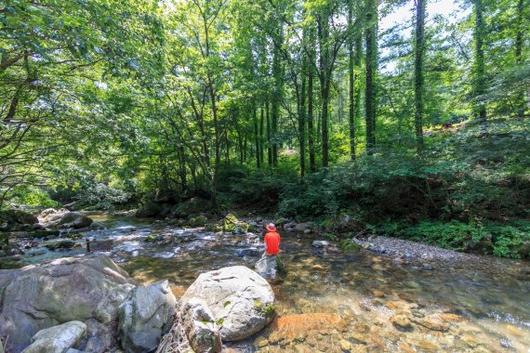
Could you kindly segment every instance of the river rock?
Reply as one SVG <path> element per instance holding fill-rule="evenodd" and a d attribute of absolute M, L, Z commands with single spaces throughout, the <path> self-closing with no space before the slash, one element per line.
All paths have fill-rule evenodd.
<path fill-rule="evenodd" d="M 185 334 L 190 345 L 196 353 L 214 353 L 221 352 L 222 345 L 221 338 L 213 313 L 210 310 L 205 302 L 199 299 L 192 298 L 184 304 L 181 310 L 181 318 Z"/>
<path fill-rule="evenodd" d="M 53 239 L 47 241 L 43 243 L 44 246 L 50 250 L 67 249 L 73 248 L 76 244 L 74 240 L 68 239 Z"/>
<path fill-rule="evenodd" d="M 125 352 L 136 353 L 149 352 L 154 350 L 158 345 L 162 336 L 169 331 L 172 325 L 176 311 L 176 299 L 171 290 L 168 281 L 167 280 L 143 287 L 138 287 L 131 291 L 124 303 L 120 306 L 119 313 L 119 329 L 122 346 Z"/>
<path fill-rule="evenodd" d="M 83 322 L 77 321 L 71 321 L 63 324 L 44 329 L 36 333 L 32 338 L 33 343 L 22 352 L 24 353 L 64 353 L 69 349 L 77 344 L 86 333 L 87 327 Z"/>
<path fill-rule="evenodd" d="M 0 211 L 0 231 L 6 231 L 29 230 L 34 229 L 38 222 L 38 218 L 25 211 L 16 209 L 8 209 L 10 210 Z"/>
<path fill-rule="evenodd" d="M 93 319 L 100 323 L 110 327 L 117 322 L 119 305 L 123 302 L 134 285 L 128 275 L 109 258 L 105 256 L 95 256 L 83 258 L 63 258 L 38 266 L 29 266 L 16 270 L 0 270 L 0 332 L 9 338 L 6 349 L 10 352 L 17 353 L 21 351 L 31 343 L 31 339 L 38 331 L 70 321 L 85 321 Z M 116 336 L 115 330 L 112 335 Z"/>
<path fill-rule="evenodd" d="M 323 240 L 315 240 L 312 242 L 312 246 L 315 248 L 320 249 L 329 247 L 331 245 L 329 241 Z"/>
<path fill-rule="evenodd" d="M 213 315 L 215 322 L 219 323 L 219 330 L 223 341 L 238 341 L 250 336 L 264 328 L 273 318 L 274 293 L 269 283 L 255 272 L 244 266 L 234 266 L 219 269 L 201 274 L 187 290 L 181 299 L 183 306 L 192 299 L 200 299 L 205 303 Z"/>
<path fill-rule="evenodd" d="M 250 230 L 250 225 L 247 223 L 238 219 L 236 215 L 232 213 L 228 213 L 225 217 L 222 222 L 222 230 L 225 232 L 230 232 L 234 234 L 244 234 Z"/>
<path fill-rule="evenodd" d="M 181 203 L 175 208 L 174 212 L 175 216 L 180 217 L 187 217 L 191 215 L 194 215 L 211 210 L 211 201 L 207 200 L 200 197 L 193 197 Z"/>
<path fill-rule="evenodd" d="M 306 234 L 310 232 L 314 229 L 314 224 L 311 222 L 306 222 L 304 223 L 298 223 L 294 225 L 294 231 L 299 232 L 306 233 Z"/>
<path fill-rule="evenodd" d="M 47 209 L 40 213 L 38 218 L 39 222 L 43 227 L 48 228 L 72 228 L 77 229 L 89 227 L 93 221 L 92 219 L 78 212 L 71 212 L 66 209 Z"/>

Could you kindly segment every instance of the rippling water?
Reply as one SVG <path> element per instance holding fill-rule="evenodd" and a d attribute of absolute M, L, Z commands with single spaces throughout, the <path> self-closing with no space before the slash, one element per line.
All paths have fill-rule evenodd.
<path fill-rule="evenodd" d="M 347 253 L 338 251 L 318 252 L 311 246 L 312 239 L 283 233 L 282 257 L 287 269 L 286 276 L 273 285 L 277 300 L 277 319 L 271 326 L 243 345 L 246 350 L 265 352 L 530 352 L 530 268 L 529 263 L 492 259 L 474 266 L 443 264 L 424 266 L 404 263 L 363 250 Z M 132 276 L 145 283 L 167 278 L 171 281 L 176 295 L 182 294 L 187 286 L 202 272 L 225 266 L 240 264 L 252 267 L 260 255 L 262 247 L 259 237 L 249 234 L 240 236 L 212 234 L 201 229 L 185 230 L 159 223 L 149 224 L 122 218 L 100 217 L 109 229 L 85 234 L 96 239 L 114 239 L 115 243 L 110 255 L 118 262 L 122 263 Z M 84 249 L 76 249 L 63 252 L 50 252 L 24 260 L 28 262 L 37 262 L 60 256 L 82 255 Z"/>

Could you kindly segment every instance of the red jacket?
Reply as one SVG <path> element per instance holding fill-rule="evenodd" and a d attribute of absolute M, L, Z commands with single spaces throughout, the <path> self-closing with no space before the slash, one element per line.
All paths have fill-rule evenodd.
<path fill-rule="evenodd" d="M 270 232 L 270 231 L 265 234 L 264 240 L 265 244 L 265 250 L 267 255 L 269 255 L 273 256 L 278 254 L 279 252 L 279 247 L 281 238 L 278 232 Z"/>

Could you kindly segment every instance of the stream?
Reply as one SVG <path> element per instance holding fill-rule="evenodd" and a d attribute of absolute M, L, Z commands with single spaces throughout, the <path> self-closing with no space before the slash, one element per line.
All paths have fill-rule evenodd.
<path fill-rule="evenodd" d="M 486 258 L 479 264 L 454 266 L 445 262 L 424 266 L 373 253 L 363 249 L 345 253 L 338 250 L 317 249 L 312 245 L 315 235 L 282 233 L 282 258 L 288 273 L 273 285 L 276 296 L 277 319 L 257 336 L 228 348 L 234 352 L 499 352 L 517 352 L 530 353 L 530 266 L 528 262 Z M 112 240 L 112 248 L 105 252 L 140 282 L 148 283 L 163 279 L 170 280 L 175 295 L 180 296 L 200 273 L 222 267 L 234 265 L 245 265 L 252 268 L 264 249 L 259 235 L 250 233 L 239 235 L 211 233 L 202 228 L 184 229 L 161 222 L 154 222 L 99 214 L 89 216 L 105 225 L 106 229 L 84 232 L 77 242 L 79 246 L 67 250 L 51 251 L 41 247 L 22 258 L 23 263 L 38 263 L 65 256 L 85 256 L 85 237 L 97 240 Z"/>

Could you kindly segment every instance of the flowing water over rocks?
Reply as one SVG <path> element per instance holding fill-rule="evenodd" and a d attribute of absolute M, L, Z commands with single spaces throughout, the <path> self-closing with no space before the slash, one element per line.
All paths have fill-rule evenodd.
<path fill-rule="evenodd" d="M 344 253 L 331 245 L 329 249 L 312 246 L 313 240 L 319 240 L 316 235 L 284 233 L 282 245 L 282 259 L 288 273 L 274 284 L 277 317 L 269 327 L 251 338 L 228 347 L 227 352 L 497 352 L 530 352 L 530 265 L 526 262 L 511 261 L 482 257 L 458 257 L 460 261 L 451 261 L 453 255 L 446 258 L 403 256 L 377 247 L 372 251 L 365 249 Z M 139 281 L 147 283 L 168 279 L 176 296 L 180 297 L 200 273 L 223 267 L 237 265 L 253 266 L 261 254 L 263 246 L 257 234 L 249 233 L 238 235 L 208 232 L 202 228 L 184 229 L 161 222 L 150 223 L 126 218 L 114 218 L 103 215 L 93 218 L 108 228 L 84 233 L 72 248 L 51 251 L 42 246 L 22 258 L 21 262 L 34 263 L 65 256 L 84 256 L 85 237 L 92 237 L 95 248 L 107 241 L 101 250 L 109 255 Z"/>

